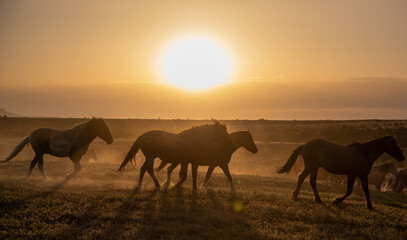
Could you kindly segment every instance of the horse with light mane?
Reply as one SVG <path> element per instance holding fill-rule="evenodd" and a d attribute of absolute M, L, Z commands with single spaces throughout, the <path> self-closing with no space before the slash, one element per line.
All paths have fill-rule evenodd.
<path fill-rule="evenodd" d="M 338 145 L 321 139 L 313 140 L 295 149 L 284 166 L 277 171 L 279 173 L 288 173 L 296 161 L 299 155 L 303 156 L 305 168 L 298 178 L 297 186 L 292 195 L 293 199 L 297 198 L 302 184 L 306 177 L 310 174 L 310 183 L 314 193 L 316 202 L 319 203 L 321 202 L 316 186 L 316 180 L 319 167 L 323 168 L 329 172 L 336 174 L 347 175 L 347 191 L 344 196 L 337 198 L 333 202 L 334 205 L 342 203 L 352 192 L 356 176 L 361 180 L 362 186 L 367 202 L 368 209 L 373 209 L 370 199 L 370 195 L 368 187 L 368 176 L 371 171 L 374 161 L 385 152 L 400 162 L 404 160 L 404 156 L 396 142 L 395 138 L 391 136 L 387 136 L 370 141 L 362 144 L 358 143 L 345 146 Z"/>
<path fill-rule="evenodd" d="M 373 166 L 371 171 L 368 177 L 368 183 L 373 185 L 377 188 L 376 189 L 380 191 L 381 190 L 381 186 L 387 174 L 390 173 L 394 174 L 396 176 L 398 175 L 398 171 L 394 163 L 386 163 L 382 164 Z"/>
<path fill-rule="evenodd" d="M 209 166 L 207 172 L 205 179 L 201 186 L 205 186 L 207 183 L 214 169 L 218 166 L 221 168 L 228 179 L 231 186 L 232 193 L 236 191 L 235 190 L 232 180 L 228 165 L 234 152 L 241 147 L 243 147 L 254 154 L 258 151 L 257 147 L 250 132 L 248 131 L 239 131 L 228 134 L 232 145 L 226 148 L 218 142 L 212 143 L 202 154 L 199 158 L 193 160 L 197 161 L 191 161 L 192 168 L 193 182 L 193 190 L 197 189 L 196 180 L 197 176 L 197 172 L 198 166 Z M 180 164 L 178 163 L 172 163 L 167 169 L 167 180 L 164 184 L 167 188 L 170 184 L 170 180 L 172 171 Z M 161 170 L 167 163 L 167 162 L 162 161 L 160 166 L 155 170 L 157 171 Z M 179 173 L 185 174 L 185 169 L 181 169 Z"/>
<path fill-rule="evenodd" d="M 402 192 L 404 188 L 407 184 L 407 169 L 402 169 L 404 170 L 400 170 L 398 176 L 397 174 L 396 179 L 393 187 L 393 191 L 398 193 L 402 193 Z"/>
<path fill-rule="evenodd" d="M 111 133 L 105 122 L 102 118 L 92 118 L 91 120 L 81 123 L 70 129 L 65 130 L 61 130 L 50 128 L 40 128 L 35 130 L 21 142 L 16 147 L 5 160 L 0 162 L 7 162 L 14 158 L 26 145 L 30 144 L 35 153 L 35 156 L 31 163 L 26 177 L 30 177 L 33 169 L 37 164 L 37 162 L 43 178 L 46 178 L 43 168 L 43 154 L 49 154 L 58 157 L 69 157 L 74 164 L 74 172 L 67 177 L 71 177 L 81 170 L 80 160 L 87 151 L 90 144 L 97 136 L 104 140 L 107 144 L 111 144 L 113 140 Z"/>
<path fill-rule="evenodd" d="M 215 142 L 217 142 L 223 146 L 227 147 L 231 145 L 231 143 L 227 132 L 226 125 L 221 124 L 217 121 L 213 120 L 214 124 L 195 127 L 185 130 L 177 134 L 156 130 L 147 132 L 137 138 L 130 150 L 129 150 L 118 171 L 120 172 L 124 171 L 126 165 L 134 159 L 139 149 L 142 151 L 146 159 L 140 170 L 138 187 L 141 188 L 144 175 L 146 171 L 147 171 L 153 180 L 157 189 L 159 189 L 160 185 L 154 174 L 154 170 L 153 167 L 155 158 L 159 158 L 168 163 L 181 163 L 182 169 L 185 170 L 185 174 L 180 174 L 181 180 L 175 185 L 179 188 L 186 179 L 186 170 L 189 162 L 193 161 L 198 158 L 209 145 Z"/>

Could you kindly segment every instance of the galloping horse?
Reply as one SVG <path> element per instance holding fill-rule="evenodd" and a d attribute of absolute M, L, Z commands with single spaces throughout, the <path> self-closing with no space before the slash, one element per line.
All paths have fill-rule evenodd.
<path fill-rule="evenodd" d="M 140 148 L 146 159 L 140 170 L 140 173 L 138 187 L 141 188 L 144 175 L 146 171 L 147 171 L 153 180 L 157 189 L 161 186 L 154 175 L 154 171 L 153 167 L 155 158 L 159 158 L 164 161 L 170 163 L 180 163 L 187 170 L 188 163 L 198 158 L 207 147 L 212 143 L 217 142 L 223 146 L 230 146 L 231 144 L 227 131 L 226 126 L 214 120 L 215 123 L 211 125 L 204 125 L 185 130 L 177 134 L 156 130 L 147 132 L 137 138 L 133 145 L 127 154 L 118 171 L 124 171 L 125 167 L 135 156 Z M 177 184 L 178 188 L 186 179 L 186 172 Z"/>
<path fill-rule="evenodd" d="M 35 156 L 30 165 L 27 175 L 27 177 L 30 177 L 32 171 L 37 163 L 43 177 L 46 179 L 43 168 L 43 154 L 49 154 L 58 157 L 69 157 L 74 164 L 74 172 L 68 176 L 72 177 L 79 171 L 81 167 L 79 163 L 82 157 L 86 152 L 90 143 L 97 137 L 99 137 L 104 140 L 107 144 L 111 144 L 113 140 L 111 133 L 105 122 L 102 118 L 94 118 L 86 122 L 79 124 L 72 128 L 67 130 L 60 130 L 49 128 L 40 128 L 34 131 L 21 142 L 16 147 L 12 153 L 7 158 L 7 159 L 0 162 L 5 162 L 9 161 L 17 155 L 26 145 L 31 144 L 32 149 L 35 151 Z"/>
<path fill-rule="evenodd" d="M 336 199 L 333 204 L 338 204 L 345 200 L 352 192 L 355 179 L 358 177 L 361 181 L 363 190 L 366 197 L 368 209 L 373 209 L 370 199 L 370 195 L 368 187 L 368 176 L 376 159 L 384 153 L 388 154 L 400 162 L 404 160 L 404 156 L 396 142 L 395 137 L 387 136 L 370 141 L 363 144 L 357 143 L 346 146 L 342 146 L 319 139 L 310 141 L 294 150 L 284 166 L 277 171 L 279 173 L 288 173 L 297 160 L 298 155 L 302 155 L 305 167 L 303 171 L 299 176 L 297 186 L 292 195 L 293 199 L 297 198 L 302 184 L 305 178 L 310 174 L 310 183 L 314 193 L 316 202 L 320 203 L 321 201 L 316 188 L 316 180 L 319 166 L 332 173 L 337 174 L 347 175 L 347 191 L 345 195 Z"/>
<path fill-rule="evenodd" d="M 219 142 L 213 143 L 205 150 L 199 158 L 193 160 L 197 160 L 191 163 L 192 167 L 193 183 L 193 189 L 197 189 L 196 183 L 197 173 L 198 166 L 209 166 L 206 175 L 205 180 L 202 184 L 202 187 L 206 185 L 215 167 L 219 166 L 223 171 L 227 177 L 231 186 L 232 193 L 236 191 L 235 190 L 232 180 L 228 165 L 234 152 L 241 147 L 243 147 L 254 154 L 257 153 L 258 150 L 251 135 L 249 131 L 241 131 L 237 132 L 234 132 L 228 135 L 232 144 L 230 147 L 224 148 Z M 167 168 L 167 180 L 164 184 L 167 188 L 170 184 L 171 174 L 175 167 L 179 166 L 179 163 L 174 163 Z M 168 162 L 163 161 L 160 165 L 156 170 L 158 171 L 162 169 Z M 185 175 L 185 170 L 181 169 L 180 173 L 184 173 Z"/>

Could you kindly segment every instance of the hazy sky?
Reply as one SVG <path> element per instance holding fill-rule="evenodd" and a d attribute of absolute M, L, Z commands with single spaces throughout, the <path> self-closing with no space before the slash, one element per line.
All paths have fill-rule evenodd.
<path fill-rule="evenodd" d="M 407 118 L 407 1 L 378 1 L 374 0 L 358 1 L 242 1 L 238 0 L 228 1 L 153 1 L 38 1 L 0 0 L 0 106 L 23 115 L 64 116 L 89 116 L 93 114 L 106 117 L 173 118 L 238 118 L 301 119 L 394 118 Z M 235 65 L 229 85 L 212 90 L 196 93 L 175 89 L 165 84 L 157 69 L 158 60 L 164 48 L 174 39 L 188 34 L 201 34 L 217 40 L 232 57 Z"/>

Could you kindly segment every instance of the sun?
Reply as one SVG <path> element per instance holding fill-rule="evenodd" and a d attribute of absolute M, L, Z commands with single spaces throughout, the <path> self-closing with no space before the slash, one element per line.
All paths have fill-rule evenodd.
<path fill-rule="evenodd" d="M 232 62 L 230 57 L 222 46 L 218 43 L 210 38 L 199 36 L 186 36 L 175 41 L 166 48 L 159 61 L 159 70 L 162 76 L 170 84 L 182 88 L 190 90 L 204 90 L 227 83 L 230 77 L 232 68 Z"/>

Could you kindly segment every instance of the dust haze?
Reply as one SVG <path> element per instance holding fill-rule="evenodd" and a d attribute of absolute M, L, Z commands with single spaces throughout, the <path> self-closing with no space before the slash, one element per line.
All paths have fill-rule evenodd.
<path fill-rule="evenodd" d="M 398 142 L 403 149 L 407 147 L 407 121 L 374 120 L 356 121 L 280 121 L 258 120 L 221 120 L 227 127 L 229 133 L 236 131 L 249 130 L 252 135 L 259 150 L 257 154 L 253 154 L 242 148 L 238 149 L 232 156 L 230 167 L 231 175 L 251 175 L 268 176 L 276 174 L 276 169 L 281 166 L 296 147 L 312 139 L 321 138 L 340 144 L 346 145 L 356 142 L 362 142 L 383 136 L 396 134 Z M 113 144 L 107 145 L 100 139 L 96 139 L 90 146 L 88 151 L 81 160 L 82 168 L 79 179 L 83 182 L 101 184 L 105 182 L 116 185 L 120 188 L 134 186 L 139 173 L 139 169 L 144 161 L 144 155 L 140 151 L 136 156 L 135 166 L 128 166 L 125 174 L 129 179 L 124 182 L 117 171 L 127 152 L 137 137 L 150 130 L 160 130 L 177 133 L 194 126 L 211 123 L 211 120 L 170 120 L 148 119 L 107 119 L 106 122 L 111 130 L 114 140 Z M 60 129 L 68 128 L 87 120 L 85 119 L 37 118 L 1 118 L 0 151 L 5 158 L 20 141 L 34 130 L 41 127 L 48 127 Z M 44 160 L 46 175 L 50 178 L 62 178 L 73 170 L 72 162 L 67 158 L 57 158 L 46 154 Z M 34 156 L 34 152 L 30 147 L 26 147 L 13 161 L 21 164 L 21 172 L 25 171 Z M 297 165 L 289 176 L 295 177 L 302 167 L 300 160 Z M 158 175 L 159 181 L 165 181 L 165 168 Z M 390 156 L 384 155 L 376 163 L 390 161 Z M 200 166 L 199 171 L 203 174 L 208 168 Z M 39 177 L 39 171 L 33 170 L 33 177 Z M 155 166 L 159 165 L 161 159 L 155 159 Z M 214 173 L 221 173 L 220 169 L 216 168 Z M 202 176 L 197 182 L 203 181 Z M 179 166 L 174 172 L 179 172 Z M 2 170 L 8 169 L 5 165 Z M 11 174 L 18 178 L 16 173 Z M 24 177 L 23 173 L 18 177 Z M 192 173 L 188 172 L 189 178 Z"/>

